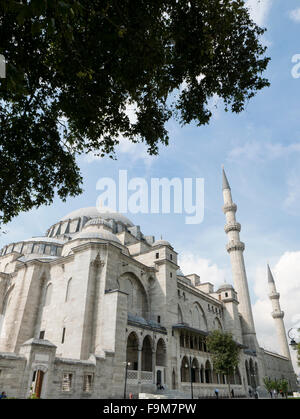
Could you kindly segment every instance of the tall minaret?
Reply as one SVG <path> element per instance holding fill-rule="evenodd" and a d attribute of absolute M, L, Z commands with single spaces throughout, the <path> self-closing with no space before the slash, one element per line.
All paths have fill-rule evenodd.
<path fill-rule="evenodd" d="M 286 334 L 283 318 L 284 317 L 284 313 L 281 309 L 279 300 L 281 295 L 277 292 L 275 282 L 271 270 L 268 264 L 268 277 L 269 293 L 269 297 L 271 301 L 273 310 L 272 315 L 274 320 L 277 333 L 282 354 L 291 360 L 290 352 L 287 339 Z"/>
<path fill-rule="evenodd" d="M 223 193 L 224 203 L 223 212 L 225 213 L 226 219 L 225 231 L 228 236 L 228 243 L 226 247 L 230 256 L 232 269 L 233 280 L 239 303 L 239 311 L 241 315 L 243 336 L 244 344 L 253 350 L 257 350 L 258 346 L 253 318 L 250 298 L 244 260 L 243 253 L 245 246 L 240 240 L 239 233 L 241 229 L 241 225 L 236 220 L 235 214 L 237 210 L 237 205 L 233 203 L 230 186 L 223 167 Z"/>

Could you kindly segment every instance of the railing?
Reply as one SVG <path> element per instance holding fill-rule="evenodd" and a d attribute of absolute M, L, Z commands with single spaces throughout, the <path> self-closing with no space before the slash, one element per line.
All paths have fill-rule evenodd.
<path fill-rule="evenodd" d="M 137 380 L 138 378 L 138 371 L 136 370 L 128 370 L 127 373 L 127 379 L 128 381 Z"/>
<path fill-rule="evenodd" d="M 152 382 L 153 378 L 153 373 L 148 371 L 141 371 L 141 380 L 143 381 L 147 381 Z"/>
<path fill-rule="evenodd" d="M 140 381 L 143 382 L 152 382 L 153 378 L 153 373 L 150 371 L 141 371 L 140 374 Z M 137 382 L 138 380 L 138 371 L 136 370 L 128 370 L 127 373 L 127 380 L 130 382 Z"/>

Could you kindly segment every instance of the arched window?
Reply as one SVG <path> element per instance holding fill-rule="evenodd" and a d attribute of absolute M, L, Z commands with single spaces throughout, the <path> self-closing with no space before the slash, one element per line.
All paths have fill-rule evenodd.
<path fill-rule="evenodd" d="M 66 294 L 65 298 L 65 302 L 69 301 L 70 299 L 72 287 L 72 278 L 70 278 L 67 284 Z"/>
<path fill-rule="evenodd" d="M 44 306 L 48 306 L 50 304 L 52 295 L 52 289 L 53 287 L 51 282 L 47 287 L 46 289 L 45 300 Z"/>

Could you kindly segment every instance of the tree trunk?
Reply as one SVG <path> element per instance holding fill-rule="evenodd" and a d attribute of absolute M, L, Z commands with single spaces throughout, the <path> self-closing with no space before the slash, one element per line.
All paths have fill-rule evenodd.
<path fill-rule="evenodd" d="M 227 379 L 228 383 L 226 384 L 228 384 L 229 398 L 231 398 L 231 392 L 230 381 L 230 377 L 229 372 L 228 370 Z"/>

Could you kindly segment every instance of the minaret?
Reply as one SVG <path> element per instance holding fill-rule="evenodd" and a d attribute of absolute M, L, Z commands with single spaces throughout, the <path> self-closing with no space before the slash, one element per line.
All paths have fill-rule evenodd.
<path fill-rule="evenodd" d="M 224 203 L 223 212 L 225 213 L 226 219 L 225 231 L 228 236 L 228 243 L 226 247 L 230 256 L 234 286 L 237 293 L 237 297 L 239 302 L 239 313 L 241 314 L 243 337 L 244 342 L 243 343 L 253 350 L 257 350 L 258 348 L 252 311 L 249 291 L 243 253 L 245 246 L 240 240 L 239 234 L 242 226 L 236 221 L 237 204 L 233 203 L 230 186 L 223 167 L 223 193 Z"/>
<path fill-rule="evenodd" d="M 285 313 L 281 309 L 279 300 L 281 295 L 277 291 L 273 276 L 268 264 L 268 277 L 269 293 L 269 297 L 271 301 L 273 310 L 272 315 L 274 320 L 277 333 L 282 354 L 283 355 L 288 358 L 291 359 L 285 328 L 283 318 Z"/>

